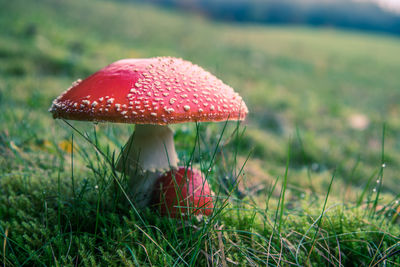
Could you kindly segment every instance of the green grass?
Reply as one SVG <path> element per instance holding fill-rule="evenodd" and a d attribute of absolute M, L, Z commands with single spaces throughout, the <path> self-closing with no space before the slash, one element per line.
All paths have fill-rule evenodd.
<path fill-rule="evenodd" d="M 229 25 L 207 21 L 203 18 L 143 5 L 120 2 L 64 0 L 17 1 L 0 1 L 0 261 L 7 266 L 140 265 L 277 265 L 400 265 L 400 224 L 395 210 L 399 208 L 400 138 L 400 76 L 400 40 L 393 37 L 320 29 L 273 27 L 250 25 Z M 131 125 L 70 122 L 75 130 L 63 121 L 54 121 L 47 111 L 52 101 L 76 79 L 83 78 L 109 63 L 125 57 L 149 57 L 163 55 L 182 57 L 210 70 L 242 95 L 250 111 L 247 121 L 238 128 L 236 123 L 183 124 L 174 126 L 176 145 L 182 164 L 192 164 L 202 169 L 219 198 L 213 216 L 207 219 L 192 218 L 188 221 L 161 218 L 151 209 L 136 212 L 123 193 L 129 190 L 125 177 L 114 171 L 113 164 L 133 129 Z M 370 123 L 362 131 L 351 126 L 350 119 L 354 114 L 363 114 Z"/>

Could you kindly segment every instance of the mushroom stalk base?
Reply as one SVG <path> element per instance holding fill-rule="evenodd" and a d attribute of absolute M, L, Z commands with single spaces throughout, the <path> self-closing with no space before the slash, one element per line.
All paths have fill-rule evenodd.
<path fill-rule="evenodd" d="M 120 158 L 117 163 L 116 170 L 125 173 L 130 179 L 131 194 L 137 202 L 138 206 L 145 206 L 149 201 L 154 184 L 160 174 L 172 168 L 177 168 L 178 160 L 177 154 L 175 150 L 173 139 L 173 132 L 168 126 L 156 125 L 136 125 L 135 130 L 124 147 Z"/>

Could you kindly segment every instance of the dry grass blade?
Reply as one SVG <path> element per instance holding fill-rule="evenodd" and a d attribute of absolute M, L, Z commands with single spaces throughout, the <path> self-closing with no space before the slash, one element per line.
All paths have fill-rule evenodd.
<path fill-rule="evenodd" d="M 227 263 L 226 260 L 224 244 L 222 238 L 222 230 L 224 226 L 225 225 L 222 225 L 215 230 L 218 230 L 217 233 L 219 244 L 219 248 L 221 252 L 221 262 L 223 267 L 227 267 Z"/>
<path fill-rule="evenodd" d="M 149 266 L 153 266 L 152 261 L 151 263 L 151 259 L 148 252 L 146 248 L 143 244 L 137 242 L 138 245 L 142 247 L 145 253 L 146 257 L 149 262 Z"/>
<path fill-rule="evenodd" d="M 200 250 L 200 251 L 205 257 L 207 261 L 207 266 L 213 266 L 213 257 L 204 250 Z M 204 247 L 207 248 L 207 245 Z"/>

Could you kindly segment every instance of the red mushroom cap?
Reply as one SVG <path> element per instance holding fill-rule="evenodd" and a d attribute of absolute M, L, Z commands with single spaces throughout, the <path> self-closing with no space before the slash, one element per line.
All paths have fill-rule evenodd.
<path fill-rule="evenodd" d="M 200 171 L 193 169 L 187 169 L 184 167 L 179 167 L 179 169 L 167 172 L 158 179 L 154 188 L 152 203 L 157 207 L 162 215 L 169 215 L 172 217 L 176 217 L 180 214 L 186 215 L 188 211 L 192 214 L 199 215 L 201 214 L 209 216 L 212 212 L 213 208 L 212 192 L 206 179 L 205 180 Z"/>
<path fill-rule="evenodd" d="M 144 59 L 123 59 L 109 65 L 82 81 L 78 80 L 66 91 L 55 100 L 50 110 L 55 118 L 61 118 L 79 120 L 122 122 L 140 124 L 164 124 L 197 121 L 243 120 L 249 111 L 242 99 L 233 89 L 211 74 L 200 67 L 182 59 L 167 57 Z"/>

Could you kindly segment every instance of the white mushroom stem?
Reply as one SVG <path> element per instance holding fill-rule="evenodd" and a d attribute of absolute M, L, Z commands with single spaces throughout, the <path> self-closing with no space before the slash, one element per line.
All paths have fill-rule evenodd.
<path fill-rule="evenodd" d="M 143 208 L 147 206 L 150 202 L 152 198 L 153 190 L 156 182 L 161 175 L 161 172 L 146 172 L 144 173 L 138 173 L 134 176 L 130 176 L 129 185 L 130 191 L 128 192 L 129 196 L 137 208 Z"/>
<path fill-rule="evenodd" d="M 131 194 L 136 201 L 137 205 L 142 207 L 146 205 L 151 197 L 153 186 L 160 174 L 172 168 L 177 168 L 178 159 L 173 140 L 173 132 L 168 126 L 156 125 L 136 125 L 135 130 L 127 142 L 117 163 L 116 170 L 124 173 L 130 178 Z"/>

